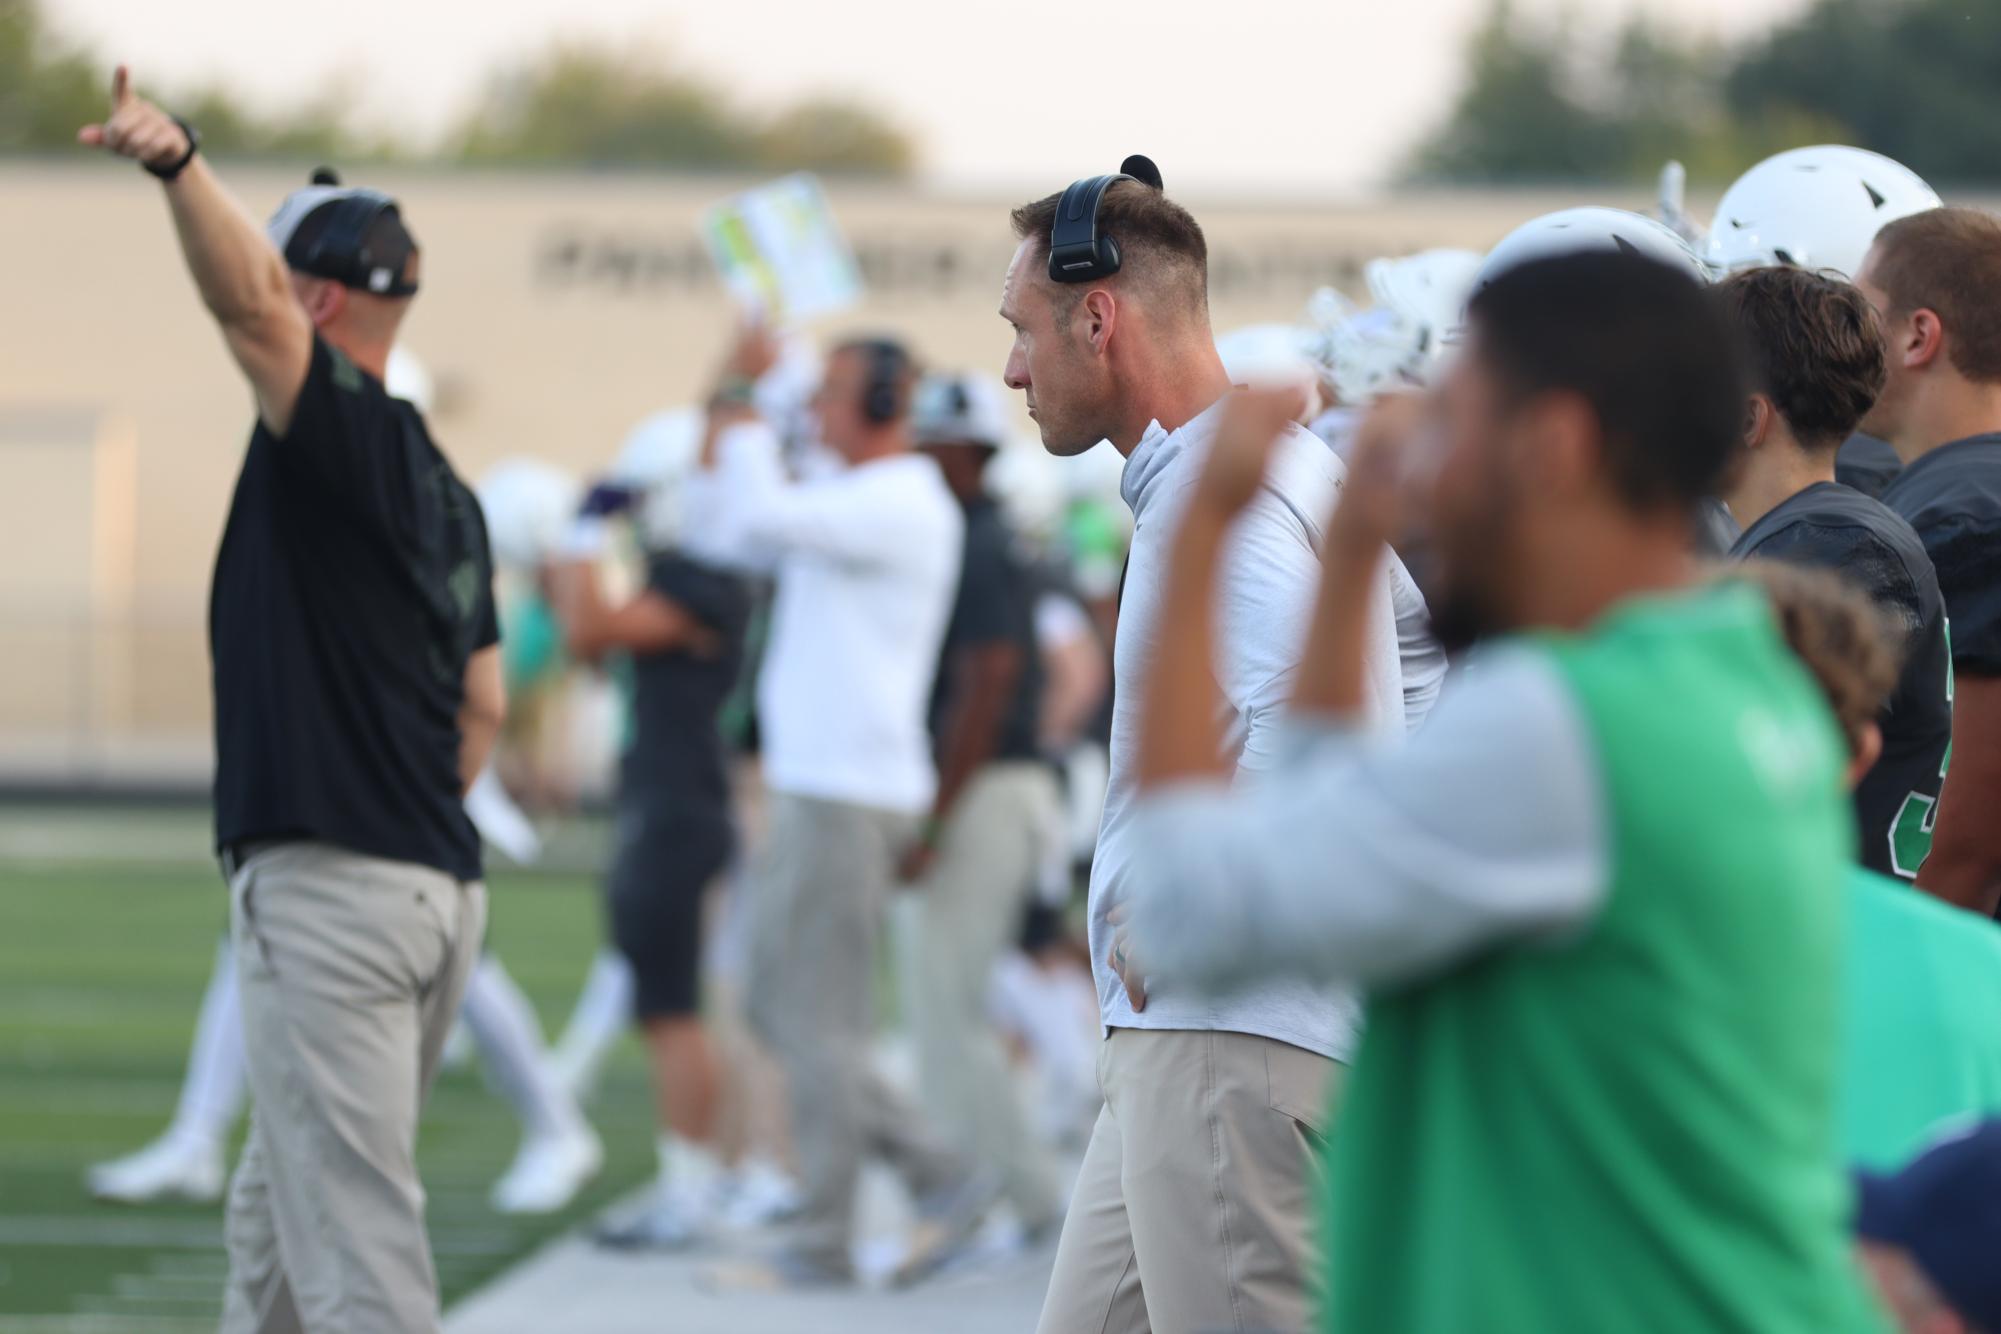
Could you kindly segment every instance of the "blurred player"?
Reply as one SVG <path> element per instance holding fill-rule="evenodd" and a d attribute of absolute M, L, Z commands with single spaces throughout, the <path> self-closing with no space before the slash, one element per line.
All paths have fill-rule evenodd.
<path fill-rule="evenodd" d="M 1873 152 L 1841 145 L 1820 145 L 1786 150 L 1752 166 L 1723 193 L 1705 242 L 1705 257 L 1720 272 L 1777 264 L 1855 278 L 1878 231 L 1895 220 L 1942 206 L 1939 196 L 1926 182 L 1901 164 Z M 1893 448 L 1881 438 L 1857 431 L 1840 445 L 1835 465 L 1838 481 L 1871 496 L 1879 496 L 1904 465 Z"/>
<path fill-rule="evenodd" d="M 1839 1151 L 1843 1164 L 1877 1171 L 1898 1167 L 1946 1125 L 2001 1112 L 2001 1028 L 1990 1019 L 2001 1007 L 2001 927 L 1864 868 L 1851 867 L 1843 884 L 1848 916 Z M 1848 784 L 1855 787 L 1883 749 L 1878 720 L 1899 677 L 1902 630 L 1858 589 L 1829 571 L 1755 559 L 1738 568 L 1771 600 L 1783 635 L 1819 684 L 1849 744 Z"/>
<path fill-rule="evenodd" d="M 659 1115 L 660 1182 L 652 1205 L 601 1237 L 610 1244 L 670 1248 L 691 1243 L 716 1223 L 729 1181 L 716 1146 L 719 1079 L 716 1058 L 700 1014 L 705 894 L 730 860 L 734 842 L 723 740 L 717 718 L 740 670 L 751 596 L 743 581 L 657 542 L 649 544 L 645 585 L 635 595 L 615 604 L 603 596 L 596 567 L 609 549 L 611 519 L 639 505 L 662 509 L 680 500 L 671 486 L 644 493 L 613 482 L 595 487 L 573 527 L 553 579 L 568 649 L 580 662 L 599 663 L 611 652 L 629 655 L 633 680 L 632 734 L 621 763 L 614 859 L 607 883 L 612 938 L 633 969 L 635 1015 L 652 1065 Z M 692 464 L 695 441 L 691 434 L 684 466 Z M 680 525 L 654 522 L 654 534 Z"/>
<path fill-rule="evenodd" d="M 289 197 L 261 233 L 204 164 L 193 130 L 132 93 L 120 66 L 106 121 L 83 128 L 79 139 L 135 161 L 159 179 L 189 273 L 255 397 L 257 416 L 216 563 L 210 621 L 216 719 L 216 843 L 232 890 L 232 927 L 253 1104 L 253 1129 L 232 1183 L 223 1330 L 436 1330 L 439 1304 L 414 1156 L 417 1119 L 480 944 L 486 915 L 479 840 L 459 801 L 484 765 L 504 712 L 489 552 L 478 502 L 431 440 L 421 415 L 382 387 L 389 350 L 418 286 L 420 252 L 394 201 L 378 192 L 339 188 L 328 173 Z"/>
<path fill-rule="evenodd" d="M 1024 395 L 1050 453 L 1071 456 L 1107 440 L 1126 458 L 1122 491 L 1136 522 L 1118 605 L 1110 780 L 1089 890 L 1091 949 L 1106 1036 L 1098 1060 L 1105 1099 L 1065 1223 L 1040 1327 L 1047 1334 L 1087 1329 L 1181 1331 L 1215 1328 L 1299 1328 L 1307 1317 L 1308 1161 L 1325 1124 L 1326 1095 L 1350 1052 L 1357 1017 L 1353 997 L 1286 981 L 1247 987 L 1224 1001 L 1146 982 L 1114 947 L 1107 913 L 1137 886 L 1142 848 L 1132 822 L 1136 728 L 1148 662 L 1166 643 L 1169 541 L 1233 389 L 1209 327 L 1207 243 L 1195 218 L 1164 195 L 1152 163 L 1131 158 L 1121 178 L 1091 178 L 1013 212 L 1018 245 L 1002 289 L 1001 315 L 1015 331 L 1005 379 Z M 1221 562 L 1225 630 L 1213 665 L 1224 690 L 1215 712 L 1231 729 L 1220 750 L 1253 786 L 1278 757 L 1271 725 L 1291 688 L 1303 624 L 1321 564 L 1316 545 L 1343 469 L 1323 443 L 1296 428 L 1241 537 Z M 1375 609 L 1369 726 L 1401 734 L 1405 723 L 1394 621 L 1386 600 Z M 1237 887 L 1219 877 L 1204 892 L 1228 901 Z"/>
<path fill-rule="evenodd" d="M 2001 895 L 2001 712 L 2001 221 L 1975 210 L 1941 207 L 1900 219 L 1879 233 L 1857 280 L 1882 320 L 1888 359 L 1886 386 L 1862 428 L 1894 444 L 1906 466 L 1882 499 L 1912 524 L 1933 561 L 1949 621 L 1952 652 L 1953 760 L 1937 805 L 1923 812 L 1918 825 L 1933 837 L 1918 885 L 1959 905 L 1992 914 Z"/>
<path fill-rule="evenodd" d="M 733 567 L 775 572 L 777 588 L 757 694 L 764 772 L 771 796 L 770 829 L 757 856 L 751 907 L 750 1016 L 785 1072 L 805 1201 L 786 1244 L 761 1262 L 717 1272 L 722 1287 L 789 1288 L 852 1284 L 854 1215 L 861 1167 L 871 1157 L 896 1171 L 912 1195 L 918 1216 L 897 1278 L 913 1282 L 960 1252 L 986 1216 L 994 1187 L 936 1137 L 872 1067 L 874 945 L 897 865 L 933 799 L 937 778 L 926 735 L 926 710 L 957 582 L 964 521 L 934 462 L 913 453 L 908 426 L 915 367 L 902 345 L 884 339 L 852 339 L 833 348 L 814 405 L 828 466 L 795 480 L 785 475 L 779 435 L 756 405 L 756 385 L 776 357 L 768 335 L 751 328 L 734 350 L 713 395 L 702 467 L 691 480 L 688 554 Z"/>
<path fill-rule="evenodd" d="M 1886 376 L 1881 335 L 1865 297 L 1846 280 L 1804 269 L 1769 266 L 1738 272 L 1719 286 L 1717 296 L 1742 338 L 1751 390 L 1736 477 L 1725 497 L 1745 530 L 1729 554 L 1807 564 L 1835 570 L 1862 588 L 1898 629 L 1903 674 L 1896 694 L 1886 702 L 1877 736 L 1882 752 L 1854 790 L 1863 861 L 1873 871 L 1915 878 L 1932 841 L 1925 817 L 1937 800 L 1952 731 L 1951 664 L 1942 602 L 1931 559 L 1908 522 L 1881 503 L 1834 481 L 1836 452 L 1876 401 Z"/>
<path fill-rule="evenodd" d="M 990 974 L 1011 943 L 1061 828 L 1057 777 L 1041 751 L 1039 726 L 1045 676 L 1036 622 L 1038 579 L 986 484 L 987 470 L 1004 445 L 1008 429 L 1004 392 L 998 384 L 973 374 L 927 376 L 916 389 L 911 428 L 919 449 L 933 459 L 965 515 L 965 533 L 959 583 L 930 708 L 939 779 L 928 817 L 899 864 L 899 877 L 912 896 L 900 953 L 906 1011 L 916 1044 L 920 1098 L 933 1122 L 961 1149 L 998 1175 L 1005 1197 L 1029 1236 L 1053 1235 L 1063 1216 L 1058 1188 L 1029 1129 L 987 1006 Z"/>
<path fill-rule="evenodd" d="M 1735 445 L 1744 399 L 1729 328 L 1688 270 L 1617 252 L 1560 255 L 1501 270 L 1471 301 L 1466 344 L 1430 404 L 1393 404 L 1365 425 L 1327 540 L 1326 582 L 1283 729 L 1289 757 L 1265 784 L 1233 787 L 1216 758 L 1212 557 L 1238 508 L 1260 492 L 1279 408 L 1249 399 L 1226 425 L 1179 535 L 1162 652 L 1147 690 L 1136 823 L 1143 868 L 1125 934 L 1138 968 L 1224 993 L 1245 977 L 1349 978 L 1371 986 L 1367 1025 L 1332 1146 L 1327 1331 L 1716 1329 L 1867 1330 L 1874 1325 L 1845 1253 L 1834 1138 L 1842 876 L 1853 828 L 1839 789 L 1843 749 L 1826 710 L 1751 589 L 1700 586 L 1686 537 L 1694 507 L 1718 485 Z M 1419 470 L 1440 559 L 1433 607 L 1449 641 L 1495 640 L 1404 748 L 1385 751 L 1360 735 L 1367 593 L 1409 469 Z"/>
<path fill-rule="evenodd" d="M 1663 222 L 1624 210 L 1591 206 L 1563 210 L 1534 219 L 1516 228 L 1489 252 L 1472 287 L 1476 293 L 1497 274 L 1531 260 L 1586 250 L 1613 250 L 1645 256 L 1676 269 L 1698 282 L 1709 282 L 1715 271 L 1678 232 Z M 1707 498 L 1697 509 L 1692 535 L 1695 551 L 1704 556 L 1724 556 L 1741 534 L 1741 525 L 1718 497 Z"/>

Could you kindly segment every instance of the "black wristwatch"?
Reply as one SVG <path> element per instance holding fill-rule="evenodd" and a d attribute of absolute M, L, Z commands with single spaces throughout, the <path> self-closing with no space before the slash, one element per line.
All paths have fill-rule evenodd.
<path fill-rule="evenodd" d="M 178 177 L 197 154 L 200 142 L 199 134 L 189 123 L 177 116 L 171 116 L 172 121 L 183 131 L 187 141 L 187 148 L 183 155 L 169 165 L 161 166 L 150 163 L 141 163 L 145 170 L 165 182 L 171 182 Z"/>

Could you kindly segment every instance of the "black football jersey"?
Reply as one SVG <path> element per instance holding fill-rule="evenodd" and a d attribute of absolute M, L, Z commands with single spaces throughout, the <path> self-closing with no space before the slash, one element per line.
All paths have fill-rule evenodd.
<path fill-rule="evenodd" d="M 1885 492 L 1882 500 L 1912 525 L 1932 560 L 1949 616 L 1953 659 L 1958 671 L 1986 676 L 2001 675 L 2001 432 L 1943 445 L 1911 463 Z"/>
<path fill-rule="evenodd" d="M 1890 444 L 1876 437 L 1857 432 L 1840 445 L 1836 460 L 1836 480 L 1866 495 L 1879 498 L 1902 470 L 1902 461 Z"/>
<path fill-rule="evenodd" d="M 1951 738 L 1951 661 L 1944 601 L 1932 562 L 1912 525 L 1883 503 L 1835 482 L 1806 487 L 1746 529 L 1730 553 L 1736 557 L 1770 559 L 1831 569 L 1861 588 L 1902 633 L 1906 664 L 1881 718 L 1884 752 L 1854 792 L 1863 863 L 1880 872 L 1912 879 L 1927 853 Z"/>

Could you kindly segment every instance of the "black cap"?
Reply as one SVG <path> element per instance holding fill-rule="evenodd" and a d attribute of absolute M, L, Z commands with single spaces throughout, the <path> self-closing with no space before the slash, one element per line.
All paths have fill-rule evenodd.
<path fill-rule="evenodd" d="M 2001 1329 L 2001 1265 L 1995 1262 L 1996 1247 L 2001 1245 L 2001 1121 L 1987 1120 L 1935 1144 L 1893 1176 L 1857 1174 L 1858 1206 L 1855 1230 L 1861 1238 L 1905 1248 L 1937 1291 L 1962 1318 L 1983 1329 Z"/>
<path fill-rule="evenodd" d="M 313 172 L 310 185 L 289 194 L 267 226 L 267 234 L 292 269 L 336 281 L 351 288 L 385 296 L 410 296 L 419 289 L 410 265 L 419 247 L 401 217 L 397 201 L 379 191 L 340 185 L 337 173 L 323 166 Z"/>

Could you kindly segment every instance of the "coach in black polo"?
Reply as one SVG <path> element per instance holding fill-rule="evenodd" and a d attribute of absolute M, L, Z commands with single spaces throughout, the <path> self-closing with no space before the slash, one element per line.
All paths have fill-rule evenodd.
<path fill-rule="evenodd" d="M 161 180 L 186 264 L 255 395 L 258 412 L 215 567 L 210 615 L 217 753 L 217 842 L 232 889 L 232 925 L 254 1102 L 253 1129 L 231 1189 L 224 1331 L 435 1331 L 439 1308 L 413 1154 L 418 1112 L 479 945 L 485 913 L 478 840 L 459 802 L 492 745 L 503 707 L 489 552 L 481 511 L 410 405 L 387 394 L 381 382 L 390 348 L 417 287 L 418 249 L 393 200 L 372 191 L 340 188 L 328 172 L 288 198 L 261 233 L 204 165 L 193 129 L 131 94 L 123 67 L 114 76 L 111 117 L 80 132 L 82 141 L 135 160 Z"/>

